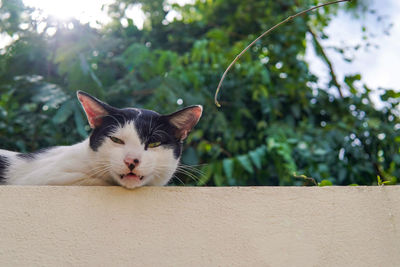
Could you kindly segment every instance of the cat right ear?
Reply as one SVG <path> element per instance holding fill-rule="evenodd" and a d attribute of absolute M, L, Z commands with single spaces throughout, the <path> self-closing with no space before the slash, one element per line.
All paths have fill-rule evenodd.
<path fill-rule="evenodd" d="M 106 108 L 107 108 L 107 104 L 104 103 L 97 99 L 82 91 L 77 91 L 77 96 L 86 114 L 90 127 L 93 129 L 101 125 L 103 117 L 109 114 Z"/>
<path fill-rule="evenodd" d="M 201 105 L 195 105 L 197 106 L 193 106 L 187 107 L 167 116 L 168 119 L 171 124 L 176 127 L 176 137 L 180 140 L 184 140 L 192 129 L 198 122 L 202 114 L 203 108 Z"/>

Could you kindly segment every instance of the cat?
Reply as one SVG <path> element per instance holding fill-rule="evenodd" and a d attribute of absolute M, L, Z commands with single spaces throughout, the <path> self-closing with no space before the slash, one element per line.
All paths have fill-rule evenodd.
<path fill-rule="evenodd" d="M 61 146 L 44 149 L 31 153 L 19 153 L 0 149 L 0 184 L 11 185 L 119 185 L 130 189 L 146 185 L 162 186 L 167 184 L 177 169 L 182 150 L 182 143 L 192 129 L 198 122 L 202 114 L 203 109 L 201 105 L 190 106 L 168 115 L 161 115 L 154 111 L 136 108 L 115 108 L 82 91 L 78 91 L 77 96 L 86 114 L 89 125 L 92 129 L 90 136 L 82 142 L 71 146 Z"/>

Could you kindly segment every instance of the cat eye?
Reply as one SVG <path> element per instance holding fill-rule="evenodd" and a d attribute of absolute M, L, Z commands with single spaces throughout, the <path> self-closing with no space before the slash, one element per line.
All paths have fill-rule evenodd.
<path fill-rule="evenodd" d="M 152 148 L 153 148 L 157 147 L 161 145 L 161 142 L 152 142 L 154 143 L 149 143 L 147 146 L 147 147 Z"/>
<path fill-rule="evenodd" d="M 125 144 L 124 141 L 118 138 L 111 136 L 108 137 L 115 143 L 120 144 Z"/>

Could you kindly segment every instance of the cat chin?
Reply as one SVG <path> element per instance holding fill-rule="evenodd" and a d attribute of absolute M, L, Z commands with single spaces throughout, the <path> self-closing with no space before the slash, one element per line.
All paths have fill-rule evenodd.
<path fill-rule="evenodd" d="M 124 187 L 128 189 L 133 189 L 144 186 L 144 184 L 142 183 L 131 184 L 128 182 L 120 182 L 119 184 Z"/>
<path fill-rule="evenodd" d="M 150 179 L 150 177 L 148 176 L 143 177 L 143 179 L 142 180 L 133 178 L 126 179 L 128 178 L 123 178 L 121 179 L 120 175 L 113 173 L 115 174 L 112 174 L 113 179 L 117 182 L 116 183 L 128 189 L 132 189 L 146 185 Z"/>

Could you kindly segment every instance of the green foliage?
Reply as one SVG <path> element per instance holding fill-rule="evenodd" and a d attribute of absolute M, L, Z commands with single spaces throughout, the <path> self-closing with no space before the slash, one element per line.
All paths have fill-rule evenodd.
<path fill-rule="evenodd" d="M 390 183 L 390 181 L 382 181 L 381 177 L 378 175 L 377 178 L 377 182 L 379 186 L 382 186 L 386 184 Z"/>
<path fill-rule="evenodd" d="M 23 151 L 32 151 L 45 146 L 70 144 L 80 141 L 88 135 L 89 127 L 75 97 L 76 90 L 85 90 L 118 107 L 133 106 L 152 109 L 162 113 L 172 112 L 181 107 L 176 101 L 181 98 L 184 105 L 202 104 L 205 108 L 203 117 L 187 140 L 182 160 L 185 164 L 199 166 L 201 174 L 195 173 L 196 179 L 184 174 L 177 175 L 185 184 L 208 185 L 347 185 L 351 184 L 366 185 L 377 184 L 376 176 L 394 185 L 400 174 L 400 123 L 398 111 L 399 93 L 391 89 L 379 89 L 384 108 L 377 109 L 371 101 L 372 90 L 361 83 L 361 75 L 348 75 L 340 82 L 344 98 L 336 95 L 337 85 L 333 81 L 325 88 L 319 88 L 304 59 L 307 32 L 319 31 L 324 39 L 323 30 L 337 10 L 338 6 L 330 6 L 293 20 L 258 43 L 236 63 L 224 83 L 220 96 L 221 110 L 213 104 L 214 91 L 225 68 L 244 47 L 266 29 L 292 14 L 317 2 L 312 0 L 292 1 L 200 1 L 182 6 L 166 4 L 159 0 L 147 1 L 117 0 L 109 8 L 111 22 L 98 30 L 74 20 L 62 22 L 49 18 L 39 22 L 30 15 L 32 10 L 25 8 L 20 1 L 7 1 L 0 14 L 11 12 L 0 24 L 1 32 L 19 37 L 0 53 L 0 143 L 2 148 Z M 143 30 L 136 29 L 131 19 L 125 28 L 120 22 L 129 6 L 140 2 L 148 17 Z M 164 6 L 179 13 L 181 18 L 166 24 Z M 318 54 L 328 63 L 322 47 L 316 38 L 313 43 Z M 44 31 L 38 32 L 38 23 L 44 23 Z M 18 27 L 23 22 L 29 27 Z M 57 31 L 50 35 L 49 28 Z"/>
<path fill-rule="evenodd" d="M 334 184 L 329 180 L 323 180 L 317 185 L 322 186 L 330 186 Z"/>

